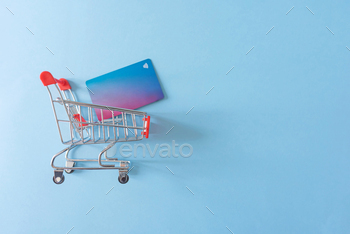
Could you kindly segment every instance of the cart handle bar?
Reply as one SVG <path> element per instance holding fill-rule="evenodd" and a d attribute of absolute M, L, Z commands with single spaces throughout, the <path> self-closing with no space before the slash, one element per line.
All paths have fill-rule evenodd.
<path fill-rule="evenodd" d="M 43 71 L 40 75 L 40 79 L 42 82 L 44 86 L 49 86 L 47 85 L 55 84 L 57 83 L 59 87 L 62 91 L 71 89 L 71 87 L 69 83 L 66 79 L 63 78 L 59 79 L 55 79 L 50 72 L 46 71 Z"/>

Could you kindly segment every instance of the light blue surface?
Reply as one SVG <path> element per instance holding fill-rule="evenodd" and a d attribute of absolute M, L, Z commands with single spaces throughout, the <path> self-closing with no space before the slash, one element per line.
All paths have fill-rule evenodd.
<path fill-rule="evenodd" d="M 350 172 L 349 143 L 350 139 L 349 78 L 350 45 L 349 2 L 320 1 L 210 1 L 118 1 L 7 1 L 0 4 L 1 50 L 0 121 L 1 125 L 0 196 L 0 233 L 76 233 L 217 233 L 230 234 L 228 228 L 234 233 L 350 233 Z M 191 158 L 138 157 L 132 160 L 135 167 L 130 173 L 130 182 L 126 185 L 120 185 L 117 180 L 117 171 L 84 171 L 66 175 L 66 181 L 60 186 L 52 182 L 53 171 L 50 165 L 51 156 L 63 148 L 59 139 L 47 93 L 39 79 L 40 72 L 47 69 L 57 78 L 63 77 L 69 80 L 80 101 L 91 102 L 84 81 L 147 58 L 151 58 L 165 93 L 165 99 L 140 109 L 152 115 L 151 136 L 143 142 L 153 147 L 158 143 L 190 143 L 195 150 Z M 103 146 L 88 146 L 75 150 L 74 156 L 95 156 Z M 173 131 L 164 135 L 173 126 Z"/>

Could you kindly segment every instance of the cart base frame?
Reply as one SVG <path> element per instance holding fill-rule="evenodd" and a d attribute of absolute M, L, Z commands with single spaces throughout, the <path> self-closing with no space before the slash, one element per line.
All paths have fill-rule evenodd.
<path fill-rule="evenodd" d="M 73 159 L 68 157 L 70 151 L 79 145 L 72 145 L 62 150 L 53 156 L 51 160 L 51 165 L 54 170 L 54 174 L 53 179 L 54 183 L 58 184 L 62 184 L 64 182 L 65 178 L 63 174 L 64 170 L 68 174 L 69 174 L 76 170 L 101 170 L 114 169 L 119 170 L 119 174 L 118 181 L 122 184 L 129 182 L 129 178 L 128 174 L 130 166 L 130 161 L 119 160 L 116 158 L 112 158 L 107 156 L 107 150 L 114 146 L 118 142 L 112 142 L 101 151 L 98 156 L 98 159 Z M 62 167 L 55 166 L 54 162 L 56 158 L 65 153 L 66 166 Z M 98 162 L 99 167 L 75 167 L 76 162 Z M 103 153 L 105 155 L 105 159 L 103 161 L 102 158 Z M 106 162 L 113 163 L 115 164 L 105 164 Z M 116 166 L 117 163 L 120 166 Z"/>

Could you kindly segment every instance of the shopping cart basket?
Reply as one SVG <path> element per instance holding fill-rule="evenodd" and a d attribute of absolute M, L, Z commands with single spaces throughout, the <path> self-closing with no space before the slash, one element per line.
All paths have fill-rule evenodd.
<path fill-rule="evenodd" d="M 118 142 L 125 142 L 142 140 L 144 137 L 148 139 L 150 122 L 150 117 L 144 112 L 134 110 L 77 102 L 70 86 L 69 82 L 65 79 L 55 79 L 50 72 L 45 71 L 40 74 L 41 81 L 47 88 L 50 98 L 59 133 L 62 143 L 69 146 L 53 156 L 51 160 L 51 165 L 54 169 L 54 174 L 53 179 L 54 183 L 59 184 L 64 183 L 64 171 L 69 174 L 76 170 L 91 170 L 114 169 L 119 170 L 119 182 L 123 184 L 127 183 L 129 179 L 128 173 L 130 166 L 130 161 L 118 160 L 116 157 L 107 157 L 107 151 Z M 69 152 L 74 148 L 80 145 L 95 144 L 105 144 L 109 143 L 99 154 L 97 159 L 75 159 L 68 157 Z M 65 166 L 61 167 L 54 165 L 55 158 L 65 153 Z M 92 167 L 80 166 L 76 166 L 77 163 L 85 164 L 85 162 L 98 162 L 99 166 Z M 57 99 L 53 100 L 53 91 L 58 93 Z M 57 110 L 60 105 L 61 111 L 64 115 L 60 116 Z M 110 118 L 104 119 L 104 115 Z M 96 113 L 100 114 L 97 117 Z M 101 158 L 104 154 L 104 159 Z"/>

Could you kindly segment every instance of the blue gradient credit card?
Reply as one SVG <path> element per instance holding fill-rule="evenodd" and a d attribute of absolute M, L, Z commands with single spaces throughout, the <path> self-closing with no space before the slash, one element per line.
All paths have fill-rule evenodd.
<path fill-rule="evenodd" d="M 86 81 L 86 85 L 90 90 L 90 94 L 93 105 L 94 104 L 131 109 L 135 109 L 165 98 L 152 63 L 150 59 L 147 59 L 128 66 Z M 108 110 L 103 112 L 103 118 L 107 119 L 112 117 L 112 113 Z M 101 120 L 101 115 L 100 111 L 96 111 L 96 114 L 99 120 Z M 114 112 L 115 116 L 121 113 Z"/>

